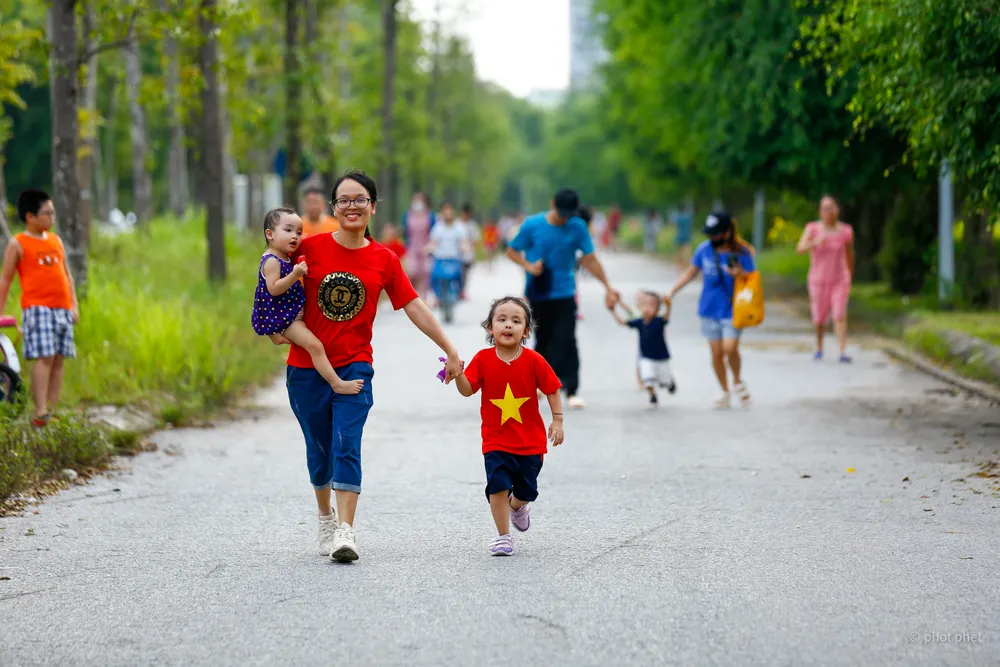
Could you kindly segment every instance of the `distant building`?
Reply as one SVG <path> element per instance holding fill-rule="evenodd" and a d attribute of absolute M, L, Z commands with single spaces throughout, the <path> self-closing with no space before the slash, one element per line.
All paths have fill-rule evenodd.
<path fill-rule="evenodd" d="M 576 89 L 592 86 L 598 68 L 607 58 L 599 28 L 601 17 L 595 17 L 593 13 L 593 0 L 570 0 L 570 87 Z"/>

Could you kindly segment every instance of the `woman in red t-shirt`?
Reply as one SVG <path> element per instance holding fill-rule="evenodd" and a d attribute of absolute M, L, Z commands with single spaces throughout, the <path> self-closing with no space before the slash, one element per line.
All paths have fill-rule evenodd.
<path fill-rule="evenodd" d="M 304 323 L 323 344 L 327 355 L 342 380 L 364 380 L 364 389 L 356 395 L 336 394 L 314 368 L 309 353 L 293 344 L 288 359 L 286 382 L 291 406 L 305 437 L 309 475 L 314 488 L 319 512 L 319 540 L 321 553 L 343 563 L 359 557 L 353 526 L 361 482 L 361 442 L 365 423 L 373 402 L 372 334 L 380 293 L 385 290 L 394 309 L 403 309 L 411 321 L 446 353 L 446 384 L 459 375 L 463 366 L 456 350 L 425 303 L 418 296 L 402 268 L 399 258 L 390 250 L 367 236 L 367 226 L 376 209 L 377 191 L 375 182 L 362 171 L 350 171 L 338 180 L 333 189 L 333 203 L 340 230 L 335 233 L 322 233 L 303 239 L 292 261 L 306 261 Z M 331 505 L 331 488 L 336 491 L 336 506 Z"/>

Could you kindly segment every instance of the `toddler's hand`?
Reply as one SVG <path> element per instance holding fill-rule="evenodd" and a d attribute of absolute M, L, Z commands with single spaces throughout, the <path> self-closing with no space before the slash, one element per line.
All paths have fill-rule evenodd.
<path fill-rule="evenodd" d="M 563 443 L 564 437 L 563 427 L 561 420 L 554 419 L 548 430 L 548 437 L 554 446 L 558 446 Z"/>
<path fill-rule="evenodd" d="M 293 267 L 292 274 L 295 278 L 300 278 L 307 275 L 308 268 L 305 260 L 303 259 Z"/>

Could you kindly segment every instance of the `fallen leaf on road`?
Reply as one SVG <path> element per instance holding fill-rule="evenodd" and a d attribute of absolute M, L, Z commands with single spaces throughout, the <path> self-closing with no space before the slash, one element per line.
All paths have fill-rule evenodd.
<path fill-rule="evenodd" d="M 931 508 L 924 508 L 923 511 L 928 512 L 930 512 L 934 510 Z"/>
<path fill-rule="evenodd" d="M 890 502 L 893 500 L 890 498 L 886 499 L 882 499 L 881 502 L 886 503 Z"/>
<path fill-rule="evenodd" d="M 8 576 L 0 576 L 0 581 L 8 581 L 12 579 Z"/>
<path fill-rule="evenodd" d="M 905 482 L 910 482 L 910 478 L 908 476 L 906 477 L 905 477 L 900 481 Z"/>
<path fill-rule="evenodd" d="M 811 475 L 807 474 L 803 474 L 799 477 L 803 479 L 811 478 Z"/>
<path fill-rule="evenodd" d="M 852 467 L 848 467 L 846 470 L 847 473 L 854 473 L 856 472 L 854 468 Z"/>
<path fill-rule="evenodd" d="M 971 560 L 974 558 L 971 556 L 961 556 L 963 557 L 959 557 L 959 559 L 967 560 Z"/>

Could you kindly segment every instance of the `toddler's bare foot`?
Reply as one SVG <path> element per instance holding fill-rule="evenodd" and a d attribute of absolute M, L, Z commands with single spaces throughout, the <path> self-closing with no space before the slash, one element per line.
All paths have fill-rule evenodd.
<path fill-rule="evenodd" d="M 340 380 L 333 383 L 332 388 L 336 394 L 351 395 L 356 395 L 362 391 L 364 384 L 364 380 L 354 380 L 348 381 Z"/>

